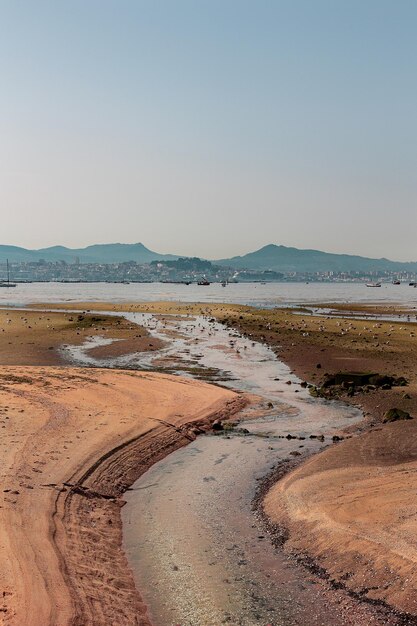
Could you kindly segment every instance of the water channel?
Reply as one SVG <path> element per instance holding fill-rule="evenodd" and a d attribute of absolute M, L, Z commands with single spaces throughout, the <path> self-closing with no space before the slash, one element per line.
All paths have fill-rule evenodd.
<path fill-rule="evenodd" d="M 157 352 L 131 355 L 107 361 L 107 366 L 162 370 L 200 378 L 206 376 L 236 390 L 255 394 L 260 397 L 261 417 L 252 409 L 241 424 L 247 430 L 201 436 L 194 442 L 157 463 L 137 481 L 126 495 L 127 504 L 122 510 L 124 530 L 124 545 L 137 582 L 155 626 L 218 626 L 229 623 L 235 626 L 326 625 L 333 626 L 352 623 L 339 607 L 333 606 L 313 577 L 272 545 L 252 507 L 258 483 L 278 462 L 317 451 L 331 443 L 333 434 L 362 417 L 358 410 L 341 403 L 314 399 L 269 347 L 252 341 L 206 317 L 163 317 L 131 313 L 127 318 L 148 328 L 152 334 L 167 341 L 166 347 Z M 77 347 L 66 346 L 67 356 L 74 363 L 103 366 L 103 362 L 88 356 L 89 349 L 102 341 L 97 339 Z M 324 436 L 324 441 L 309 436 Z M 287 440 L 288 433 L 297 438 Z"/>

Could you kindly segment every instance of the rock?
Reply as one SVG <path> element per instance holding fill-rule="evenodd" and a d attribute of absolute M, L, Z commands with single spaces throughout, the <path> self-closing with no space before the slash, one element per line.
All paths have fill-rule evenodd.
<path fill-rule="evenodd" d="M 317 369 L 321 369 L 321 367 L 322 367 L 320 363 L 319 362 L 316 366 Z"/>
<path fill-rule="evenodd" d="M 300 384 L 301 387 L 303 388 L 307 388 L 308 383 L 306 381 L 302 381 Z"/>
<path fill-rule="evenodd" d="M 389 423 L 402 420 L 408 420 L 413 419 L 408 412 L 396 408 L 392 408 L 385 413 L 383 419 L 383 423 Z"/>
<path fill-rule="evenodd" d="M 223 425 L 220 420 L 215 420 L 212 425 L 212 429 L 216 431 L 224 430 L 223 429 Z"/>

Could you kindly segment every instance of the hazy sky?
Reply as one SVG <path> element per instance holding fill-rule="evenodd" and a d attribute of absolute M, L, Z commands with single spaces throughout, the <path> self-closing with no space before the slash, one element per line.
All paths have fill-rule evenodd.
<path fill-rule="evenodd" d="M 417 261 L 417 2 L 413 0 L 41 0 L 0 0 L 0 242 L 31 247 L 59 244 L 78 247 L 94 243 L 139 241 L 157 251 L 217 258 L 250 251 L 270 243 Z"/>

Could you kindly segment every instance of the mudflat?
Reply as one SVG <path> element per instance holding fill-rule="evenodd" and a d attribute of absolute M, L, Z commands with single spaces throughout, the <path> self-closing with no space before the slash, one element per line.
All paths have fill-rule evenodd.
<path fill-rule="evenodd" d="M 103 337 L 114 341 L 108 345 L 94 347 L 91 351 L 92 356 L 103 359 L 124 354 L 158 349 L 163 344 L 159 340 L 151 339 L 147 330 L 129 322 L 121 316 L 92 315 L 77 313 L 51 312 L 9 309 L 0 311 L 0 365 L 61 365 L 66 363 L 59 348 L 66 344 L 78 345 L 92 337 Z"/>
<path fill-rule="evenodd" d="M 222 305 L 162 303 L 133 303 L 123 305 L 125 310 L 147 311 L 156 314 L 202 314 L 212 316 L 252 338 L 267 343 L 304 380 L 320 387 L 327 375 L 339 372 L 374 372 L 382 375 L 406 378 L 407 385 L 373 389 L 364 387 L 349 395 L 346 390 L 340 389 L 340 399 L 360 407 L 364 412 L 365 418 L 356 436 L 324 451 L 290 473 L 274 485 L 266 497 L 264 507 L 269 518 L 288 538 L 284 549 L 307 558 L 322 570 L 338 585 L 344 586 L 361 598 L 386 603 L 401 612 L 417 615 L 416 538 L 417 532 L 417 447 L 417 333 L 413 311 L 409 311 L 410 321 L 404 320 L 404 308 L 400 306 L 321 305 L 337 309 L 339 316 L 311 315 L 309 311 L 263 310 L 237 305 Z M 392 408 L 399 408 L 416 419 L 383 424 L 384 414 Z M 392 320 L 353 319 L 363 314 L 392 316 Z"/>
<path fill-rule="evenodd" d="M 241 395 L 204 383 L 158 374 L 103 370 L 50 367 L 0 367 L 0 405 L 2 497 L 0 506 L 1 584 L 2 594 L 0 618 L 3 624 L 40 626 L 68 624 L 99 625 L 120 624 L 147 625 L 146 609 L 134 584 L 130 569 L 121 548 L 120 508 L 123 504 L 122 494 L 152 463 L 171 451 L 195 438 L 197 431 L 206 427 L 213 418 L 230 415 L 245 403 Z"/>
<path fill-rule="evenodd" d="M 341 388 L 340 399 L 358 406 L 364 411 L 365 419 L 355 436 L 326 450 L 291 472 L 274 485 L 266 496 L 264 508 L 273 525 L 286 532 L 279 535 L 288 537 L 285 549 L 308 559 L 338 585 L 345 587 L 361 598 L 384 603 L 401 612 L 416 616 L 416 557 L 417 511 L 415 495 L 417 486 L 416 420 L 400 421 L 390 424 L 383 424 L 384 413 L 392 408 L 399 408 L 417 419 L 417 334 L 415 324 L 403 319 L 396 321 L 394 316 L 404 314 L 403 307 L 373 307 L 371 313 L 393 316 L 390 321 L 355 319 L 351 314 L 361 315 L 364 311 L 362 306 L 351 306 L 337 312 L 347 317 L 312 316 L 309 311 L 263 310 L 237 305 L 186 304 L 168 303 L 133 303 L 113 306 L 114 310 L 150 312 L 157 315 L 171 314 L 212 316 L 252 338 L 267 343 L 303 379 L 320 387 L 327 374 L 342 372 L 375 372 L 381 375 L 404 377 L 408 385 L 385 388 L 363 388 L 350 395 Z M 70 307 L 108 311 L 109 303 L 72 303 Z"/>

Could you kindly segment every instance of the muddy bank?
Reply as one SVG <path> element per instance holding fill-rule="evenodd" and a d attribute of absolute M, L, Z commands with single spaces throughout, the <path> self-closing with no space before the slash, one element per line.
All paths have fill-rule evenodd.
<path fill-rule="evenodd" d="M 377 394 L 364 394 L 349 398 L 346 394 L 343 399 L 362 407 L 375 418 L 380 419 L 386 410 L 394 406 L 410 412 L 417 412 L 417 324 L 402 319 L 398 322 L 390 321 L 343 319 L 326 316 L 312 316 L 306 308 L 304 316 L 296 310 L 272 309 L 259 309 L 243 305 L 196 303 L 153 302 L 149 303 L 125 303 L 114 305 L 107 303 L 71 303 L 74 308 L 118 311 L 131 313 L 146 312 L 158 315 L 200 315 L 212 317 L 254 339 L 271 346 L 279 358 L 286 362 L 300 378 L 319 385 L 325 374 L 341 371 L 366 371 L 406 378 L 409 382 L 408 389 L 395 388 L 388 390 L 379 390 Z M 402 306 L 373 305 L 370 309 L 373 315 L 378 313 L 403 316 L 404 310 Z M 364 306 L 351 303 L 347 307 L 354 312 L 363 312 Z M 321 304 L 323 308 L 338 307 L 346 311 L 346 305 Z M 57 308 L 66 306 L 57 304 Z"/>
<path fill-rule="evenodd" d="M 140 352 L 162 348 L 162 343 L 157 340 L 152 342 L 147 330 L 129 322 L 122 316 L 94 315 L 79 313 L 51 312 L 9 309 L 0 311 L 0 361 L 2 365 L 66 365 L 66 360 L 61 348 L 64 344 L 79 345 L 90 339 L 104 339 L 106 345 L 95 347 L 95 358 L 100 359 L 111 358 L 115 355 L 129 354 L 133 351 Z"/>
<path fill-rule="evenodd" d="M 0 577 L 3 593 L 1 609 L 2 620 L 4 624 L 40 626 L 131 624 L 149 626 L 146 609 L 135 586 L 129 566 L 121 549 L 120 509 L 123 504 L 122 494 L 137 477 L 158 459 L 195 438 L 195 432 L 219 416 L 228 416 L 241 408 L 245 401 L 241 395 L 202 383 L 156 374 L 68 368 L 9 367 L 0 369 L 0 403 L 2 494 L 0 509 L 0 530 L 2 566 Z"/>
<path fill-rule="evenodd" d="M 295 319 L 288 317 L 275 328 L 277 321 L 273 314 L 251 313 L 229 321 L 232 326 L 271 345 L 284 360 L 302 377 L 319 385 L 326 379 L 325 375 L 344 371 L 361 372 L 367 371 L 407 378 L 407 386 L 356 390 L 352 396 L 344 389 L 339 389 L 341 399 L 364 409 L 367 417 L 362 434 L 320 454 L 281 479 L 266 496 L 264 511 L 285 540 L 285 549 L 293 554 L 312 557 L 318 569 L 324 572 L 336 586 L 342 585 L 358 597 L 372 602 L 385 604 L 404 614 L 404 623 L 416 623 L 417 607 L 416 549 L 417 515 L 415 496 L 417 485 L 417 453 L 414 443 L 417 432 L 417 421 L 400 421 L 394 424 L 380 424 L 386 412 L 395 406 L 417 418 L 417 358 L 415 325 L 411 323 L 373 322 L 305 318 Z"/>

